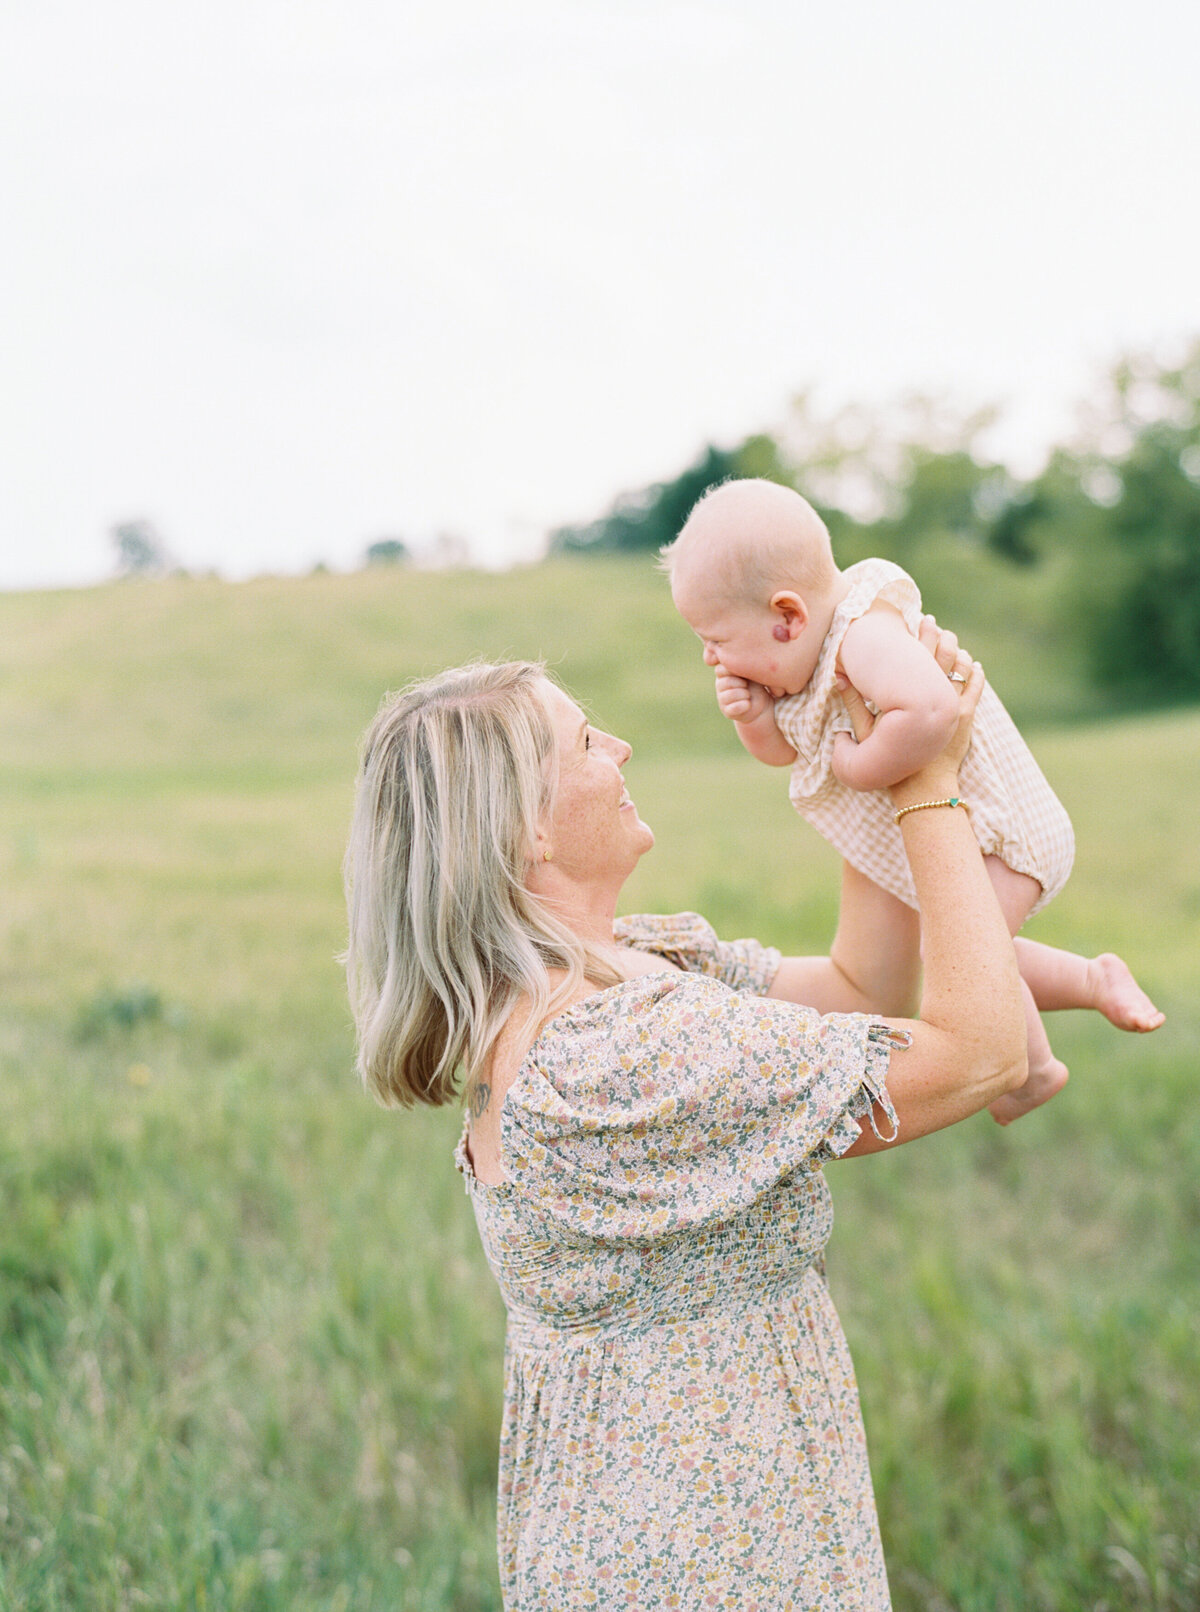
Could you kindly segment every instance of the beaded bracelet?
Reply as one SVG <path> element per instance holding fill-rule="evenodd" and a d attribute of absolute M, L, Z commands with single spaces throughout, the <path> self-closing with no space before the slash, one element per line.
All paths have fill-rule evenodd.
<path fill-rule="evenodd" d="M 950 797 L 942 799 L 915 803 L 901 808 L 894 813 L 894 822 L 898 824 L 903 816 L 910 812 L 937 807 L 956 807 L 961 806 L 967 808 L 968 803 L 960 797 Z"/>

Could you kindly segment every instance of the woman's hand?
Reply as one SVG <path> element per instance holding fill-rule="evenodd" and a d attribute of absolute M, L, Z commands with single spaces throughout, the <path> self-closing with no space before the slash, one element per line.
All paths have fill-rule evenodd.
<path fill-rule="evenodd" d="M 949 630 L 940 628 L 932 615 L 923 615 L 918 634 L 919 642 L 930 652 L 941 669 L 964 694 L 969 685 L 975 664 L 960 646 L 956 634 Z M 875 719 L 859 692 L 839 669 L 837 684 L 849 717 L 856 742 L 862 744 L 874 728 Z M 936 767 L 950 759 L 956 772 L 969 743 L 971 722 L 982 688 L 982 681 L 970 700 L 962 699 L 959 723 L 941 756 L 931 765 Z"/>
<path fill-rule="evenodd" d="M 955 685 L 960 691 L 959 719 L 943 751 L 932 761 L 892 786 L 890 792 L 893 803 L 897 809 L 917 802 L 957 796 L 959 787 L 958 772 L 969 745 L 973 720 L 985 683 L 982 667 L 977 662 L 968 662 L 969 668 L 964 681 L 955 680 Z"/>
<path fill-rule="evenodd" d="M 983 685 L 981 669 L 960 646 L 956 635 L 951 630 L 939 628 L 933 615 L 923 615 L 918 635 L 919 640 L 933 655 L 937 663 L 962 695 L 959 722 L 942 756 L 953 761 L 956 771 L 965 755 L 970 739 L 971 725 Z M 976 670 L 981 673 L 977 689 L 972 686 L 972 675 Z M 973 690 L 971 698 L 966 697 L 968 688 Z"/>

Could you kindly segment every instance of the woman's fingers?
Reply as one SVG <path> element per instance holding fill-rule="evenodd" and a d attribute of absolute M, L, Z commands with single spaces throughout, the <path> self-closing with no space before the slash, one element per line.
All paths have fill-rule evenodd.
<path fill-rule="evenodd" d="M 919 640 L 933 655 L 941 669 L 954 680 L 965 682 L 969 676 L 971 660 L 960 647 L 957 635 L 948 629 L 939 628 L 934 617 L 930 615 L 923 615 L 918 632 Z"/>
<path fill-rule="evenodd" d="M 960 717 L 973 718 L 986 681 L 982 665 L 965 657 L 967 669 L 963 687 L 961 691 Z"/>
<path fill-rule="evenodd" d="M 874 726 L 874 717 L 866 705 L 861 695 L 843 675 L 839 676 L 838 684 L 842 699 L 849 717 L 856 742 L 861 743 L 868 737 Z"/>
<path fill-rule="evenodd" d="M 956 633 L 939 628 L 933 616 L 927 615 L 921 619 L 918 637 L 960 692 L 959 722 L 947 748 L 947 755 L 960 762 L 969 744 L 971 726 L 985 682 L 982 667 L 960 648 Z M 875 719 L 862 697 L 839 668 L 837 686 L 849 717 L 856 742 L 862 743 L 872 731 Z"/>
<path fill-rule="evenodd" d="M 969 745 L 972 724 L 985 683 L 985 677 L 981 664 L 969 661 L 964 681 L 955 685 L 960 688 L 959 720 L 944 754 L 957 765 L 961 762 Z"/>

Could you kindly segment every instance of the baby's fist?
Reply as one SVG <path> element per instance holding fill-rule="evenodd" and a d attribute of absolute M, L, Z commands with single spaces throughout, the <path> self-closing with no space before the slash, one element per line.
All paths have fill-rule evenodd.
<path fill-rule="evenodd" d="M 752 721 L 773 703 L 763 687 L 744 678 L 727 673 L 723 666 L 717 665 L 715 679 L 716 695 L 719 708 L 726 718 L 741 723 Z"/>

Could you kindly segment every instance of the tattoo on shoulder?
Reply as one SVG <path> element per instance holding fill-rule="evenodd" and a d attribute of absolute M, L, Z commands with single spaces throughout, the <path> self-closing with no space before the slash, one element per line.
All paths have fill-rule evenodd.
<path fill-rule="evenodd" d="M 486 1082 L 479 1082 L 473 1087 L 470 1097 L 470 1106 L 472 1118 L 478 1120 L 487 1108 L 490 1100 L 491 1088 Z"/>

